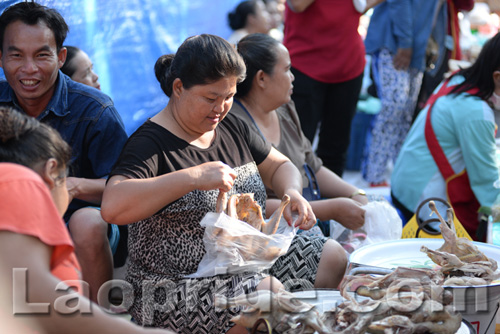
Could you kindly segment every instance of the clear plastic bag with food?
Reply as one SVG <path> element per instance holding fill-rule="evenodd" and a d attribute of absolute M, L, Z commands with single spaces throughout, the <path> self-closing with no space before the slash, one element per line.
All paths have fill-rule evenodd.
<path fill-rule="evenodd" d="M 231 217 L 224 213 L 217 213 L 211 212 L 206 214 L 200 223 L 205 229 L 203 240 L 206 252 L 199 265 L 196 273 L 186 276 L 190 277 L 211 277 L 220 274 L 234 274 L 244 272 L 258 272 L 270 268 L 279 256 L 284 255 L 288 250 L 293 238 L 296 234 L 296 228 L 289 226 L 282 217 L 276 233 L 268 235 L 240 220 Z"/>

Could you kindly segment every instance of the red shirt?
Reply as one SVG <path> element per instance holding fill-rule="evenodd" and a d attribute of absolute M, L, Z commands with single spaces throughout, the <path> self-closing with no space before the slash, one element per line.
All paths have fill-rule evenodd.
<path fill-rule="evenodd" d="M 287 4 L 285 13 L 284 44 L 289 50 L 292 66 L 301 72 L 316 80 L 327 83 L 333 83 L 344 82 L 357 77 L 363 72 L 365 64 L 365 49 L 363 41 L 358 32 L 359 21 L 361 14 L 355 10 L 353 3 L 349 0 L 316 0 L 304 11 L 300 13 L 292 12 Z"/>
<path fill-rule="evenodd" d="M 51 273 L 62 281 L 69 280 L 81 280 L 80 273 L 80 268 L 73 249 L 73 244 L 67 229 L 54 203 L 48 188 L 39 175 L 27 167 L 10 163 L 0 163 L 0 230 L 32 236 L 37 238 L 46 245 L 53 247 L 50 263 Z M 80 292 L 80 286 L 76 286 Z"/>

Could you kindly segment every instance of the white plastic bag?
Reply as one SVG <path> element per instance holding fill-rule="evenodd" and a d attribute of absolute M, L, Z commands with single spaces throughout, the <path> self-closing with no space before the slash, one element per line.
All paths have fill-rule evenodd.
<path fill-rule="evenodd" d="M 279 256 L 283 255 L 287 252 L 292 240 L 296 233 L 296 229 L 289 226 L 282 217 L 277 232 L 272 235 L 266 235 L 245 222 L 230 217 L 223 213 L 215 213 L 211 212 L 206 214 L 200 223 L 200 225 L 206 228 L 203 239 L 206 252 L 199 265 L 196 273 L 186 276 L 191 278 L 196 277 L 211 277 L 220 274 L 234 274 L 244 272 L 257 272 L 271 267 Z"/>
<path fill-rule="evenodd" d="M 384 241 L 400 239 L 402 235 L 402 221 L 395 208 L 385 201 L 380 201 L 378 202 L 370 202 L 364 206 L 365 211 L 365 223 L 363 227 L 366 232 L 367 236 L 363 244 L 369 244 Z"/>
<path fill-rule="evenodd" d="M 378 242 L 400 239 L 402 235 L 402 230 L 403 226 L 402 221 L 395 208 L 390 205 L 386 200 L 381 201 L 372 201 L 362 207 L 365 209 L 365 223 L 360 229 L 352 230 L 346 228 L 338 222 L 331 221 L 330 231 L 332 231 L 330 237 L 338 241 L 349 254 L 362 246 Z"/>

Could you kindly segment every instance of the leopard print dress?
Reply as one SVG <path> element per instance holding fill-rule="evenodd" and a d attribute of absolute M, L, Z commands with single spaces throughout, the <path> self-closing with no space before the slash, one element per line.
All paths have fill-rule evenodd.
<path fill-rule="evenodd" d="M 130 262 L 126 279 L 133 286 L 133 291 L 125 301 L 135 322 L 144 326 L 167 328 L 178 333 L 225 333 L 232 327 L 230 319 L 239 313 L 240 308 L 218 309 L 214 308 L 214 297 L 218 294 L 232 297 L 253 292 L 267 273 L 247 273 L 232 275 L 219 275 L 207 278 L 185 278 L 196 271 L 205 253 L 203 241 L 204 229 L 199 224 L 206 213 L 215 211 L 219 190 L 203 191 L 195 190 L 170 203 L 151 217 L 129 225 L 129 237 L 128 242 Z M 218 126 L 217 136 L 210 148 L 202 149 L 191 146 L 157 124 L 148 121 L 130 137 L 111 175 L 122 175 L 136 179 L 145 179 L 212 161 L 222 161 L 234 169 L 237 174 L 233 187 L 228 195 L 239 193 L 254 193 L 254 198 L 265 211 L 266 190 L 256 166 L 269 155 L 270 145 L 251 131 L 246 124 L 229 114 Z M 286 256 L 279 259 L 270 271 L 286 282 L 308 281 L 313 284 L 324 241 L 320 240 L 311 241 L 299 235 L 294 240 Z M 239 143 L 248 143 L 247 147 Z"/>
<path fill-rule="evenodd" d="M 214 308 L 214 295 L 219 294 L 231 297 L 254 291 L 261 280 L 268 275 L 261 273 L 246 273 L 235 275 L 222 275 L 206 278 L 185 278 L 194 273 L 205 253 L 203 241 L 204 228 L 199 225 L 206 213 L 215 211 L 219 190 L 204 191 L 194 190 L 164 207 L 151 217 L 129 225 L 128 245 L 130 262 L 126 279 L 133 287 L 133 300 L 126 301 L 133 319 L 140 325 L 167 328 L 178 333 L 225 333 L 233 325 L 229 320 L 239 312 L 238 308 L 223 310 Z M 253 192 L 256 201 L 265 209 L 266 189 L 256 166 L 269 155 L 270 146 L 258 137 L 252 135 L 246 124 L 228 115 L 217 127 L 214 143 L 207 149 L 198 148 L 187 143 L 156 123 L 148 121 L 130 137 L 111 175 L 122 175 L 135 179 L 147 179 L 212 161 L 222 161 L 234 169 L 238 175 L 229 194 Z"/>
<path fill-rule="evenodd" d="M 239 313 L 239 307 L 226 310 L 214 309 L 214 295 L 220 294 L 230 297 L 254 291 L 257 285 L 266 275 L 257 273 L 250 273 L 235 275 L 220 275 L 209 278 L 184 278 L 185 274 L 196 272 L 199 263 L 206 252 L 202 241 L 204 230 L 199 223 L 206 213 L 215 210 L 218 191 L 200 191 L 196 190 L 184 196 L 150 218 L 129 226 L 129 242 L 130 262 L 127 279 L 133 285 L 136 296 L 132 307 L 129 311 L 137 323 L 141 325 L 168 328 L 180 333 L 224 333 L 231 327 L 230 319 Z M 244 191 L 259 194 L 256 198 L 263 206 L 265 201 L 263 196 L 265 189 L 253 163 L 237 169 L 238 177 L 230 194 Z M 239 181 L 245 179 L 246 183 Z"/>

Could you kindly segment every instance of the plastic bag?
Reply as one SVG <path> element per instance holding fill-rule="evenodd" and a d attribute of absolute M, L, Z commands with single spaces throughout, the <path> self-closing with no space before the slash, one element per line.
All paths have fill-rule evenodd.
<path fill-rule="evenodd" d="M 355 230 L 351 230 L 347 228 L 335 221 L 331 221 L 330 231 L 332 231 L 330 237 L 338 241 L 349 254 L 355 250 L 365 245 L 390 240 L 400 239 L 402 235 L 402 221 L 395 208 L 390 205 L 387 201 L 372 201 L 362 207 L 365 209 L 365 222 L 362 228 Z"/>
<path fill-rule="evenodd" d="M 220 274 L 234 274 L 244 272 L 258 272 L 271 267 L 279 256 L 283 255 L 287 252 L 292 240 L 296 233 L 296 228 L 289 226 L 282 217 L 277 232 L 272 235 L 266 235 L 245 222 L 230 217 L 223 213 L 218 213 L 208 212 L 199 224 L 205 228 L 203 240 L 205 246 L 206 252 L 199 265 L 196 273 L 186 276 L 191 278 L 196 277 L 211 277 Z"/>

